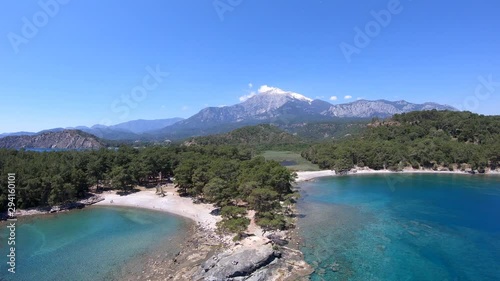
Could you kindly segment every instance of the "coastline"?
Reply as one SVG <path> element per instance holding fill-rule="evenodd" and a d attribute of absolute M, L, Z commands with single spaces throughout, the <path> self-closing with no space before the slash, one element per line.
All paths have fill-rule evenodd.
<path fill-rule="evenodd" d="M 210 204 L 195 204 L 190 197 L 180 197 L 172 184 L 163 189 L 167 196 L 161 197 L 155 194 L 155 190 L 143 190 L 123 196 L 111 191 L 100 194 L 103 200 L 94 205 L 99 206 L 113 206 L 141 208 L 165 212 L 185 217 L 195 222 L 185 236 L 184 241 L 179 244 L 180 251 L 174 255 L 153 253 L 142 258 L 143 268 L 140 277 L 145 277 L 149 280 L 234 280 L 228 276 L 239 275 L 258 280 L 308 280 L 308 276 L 312 273 L 312 268 L 304 260 L 304 256 L 297 247 L 299 239 L 295 230 L 275 231 L 265 232 L 255 224 L 251 224 L 247 232 L 248 236 L 238 241 L 233 241 L 231 236 L 218 233 L 216 224 L 222 218 L 211 214 L 214 207 Z M 137 280 L 137 272 L 123 273 L 125 280 Z M 285 246 L 277 246 L 275 238 L 287 240 L 289 244 Z"/>
<path fill-rule="evenodd" d="M 60 205 L 49 207 L 44 207 L 25 209 L 16 209 L 14 215 L 17 217 L 43 215 L 55 213 L 66 212 L 75 209 L 81 209 L 87 206 L 93 205 L 99 202 L 105 200 L 99 195 L 89 193 L 90 196 L 88 198 L 77 201 L 77 202 Z M 0 220 L 4 220 L 8 218 L 8 212 L 0 214 Z"/>
<path fill-rule="evenodd" d="M 117 206 L 141 208 L 165 212 L 181 216 L 192 220 L 200 226 L 200 227 L 214 231 L 216 228 L 216 223 L 220 221 L 220 217 L 209 214 L 215 208 L 210 204 L 197 204 L 193 203 L 192 199 L 188 197 L 180 197 L 172 186 L 163 189 L 166 196 L 161 197 L 155 193 L 155 190 L 142 190 L 138 192 L 122 196 L 113 191 L 105 192 L 99 195 L 105 199 L 94 204 L 97 206 Z"/>
<path fill-rule="evenodd" d="M 296 183 L 300 182 L 309 181 L 317 178 L 326 177 L 346 175 L 353 175 L 386 174 L 447 174 L 451 174 L 472 175 L 469 171 L 453 170 L 455 171 L 443 170 L 421 169 L 406 168 L 401 171 L 393 171 L 385 169 L 383 170 L 376 170 L 368 168 L 362 168 L 356 167 L 345 173 L 337 173 L 333 170 L 309 171 L 296 171 L 297 176 Z M 500 175 L 500 170 L 487 170 L 483 175 Z"/>
<path fill-rule="evenodd" d="M 295 229 L 280 231 L 264 231 L 254 223 L 250 225 L 244 238 L 238 241 L 233 241 L 233 236 L 219 233 L 216 224 L 222 217 L 210 213 L 216 208 L 209 204 L 194 203 L 191 197 L 180 197 L 173 185 L 168 185 L 162 189 L 167 196 L 161 197 L 153 190 L 147 190 L 142 187 L 140 191 L 122 196 L 115 191 L 107 191 L 93 197 L 92 203 L 87 205 L 139 208 L 168 213 L 186 218 L 193 222 L 188 231 L 184 233 L 182 241 L 178 240 L 179 253 L 164 253 L 160 251 L 154 251 L 139 258 L 140 262 L 134 261 L 117 272 L 119 280 L 136 280 L 140 278 L 150 280 L 242 280 L 237 278 L 249 278 L 253 280 L 308 280 L 308 276 L 313 272 L 312 267 L 305 262 L 303 254 L 298 248 L 299 237 Z M 18 216 L 41 215 L 51 213 L 46 210 L 19 210 Z M 158 249 L 162 249 L 165 243 L 173 242 L 168 237 L 158 238 Z M 59 209 L 53 213 L 66 211 L 70 209 Z M 285 241 L 285 245 L 280 244 Z M 253 215 L 250 211 L 249 216 Z"/>

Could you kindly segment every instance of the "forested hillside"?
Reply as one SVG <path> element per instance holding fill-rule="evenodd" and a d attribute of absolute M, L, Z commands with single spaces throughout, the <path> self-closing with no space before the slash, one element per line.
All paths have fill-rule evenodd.
<path fill-rule="evenodd" d="M 370 120 L 368 119 L 339 119 L 335 121 L 325 122 L 310 122 L 304 123 L 282 124 L 278 126 L 287 132 L 297 136 L 309 143 L 335 139 L 340 139 L 350 135 L 357 134 L 363 131 L 366 127 Z"/>
<path fill-rule="evenodd" d="M 307 143 L 298 137 L 288 133 L 275 126 L 266 124 L 249 126 L 234 130 L 228 133 L 193 138 L 184 143 L 187 145 L 227 145 L 251 148 L 253 150 L 261 151 L 266 150 L 302 150 L 308 146 Z"/>
<path fill-rule="evenodd" d="M 433 168 L 444 167 L 450 169 L 464 169 L 469 167 L 482 173 L 486 168 L 496 169 L 500 164 L 500 116 L 484 116 L 466 112 L 437 111 L 433 110 L 400 114 L 384 121 L 374 120 L 363 134 L 342 140 L 315 145 L 304 151 L 301 155 L 314 163 L 319 164 L 321 168 L 343 171 L 351 169 L 354 165 L 376 169 L 388 168 L 394 170 L 400 170 L 408 166 L 416 168 Z"/>
<path fill-rule="evenodd" d="M 230 145 L 251 148 L 255 151 L 259 152 L 267 150 L 279 150 L 302 151 L 314 143 L 326 140 L 337 139 L 341 139 L 362 132 L 370 121 L 360 119 L 331 122 L 317 122 L 305 123 L 283 124 L 262 124 L 240 128 L 227 133 L 192 138 L 185 142 L 186 145 Z"/>

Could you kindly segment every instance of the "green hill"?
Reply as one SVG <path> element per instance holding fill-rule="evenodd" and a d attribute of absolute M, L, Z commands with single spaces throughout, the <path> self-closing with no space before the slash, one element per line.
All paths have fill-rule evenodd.
<path fill-rule="evenodd" d="M 363 131 L 371 120 L 365 119 L 361 119 L 349 119 L 325 122 L 309 122 L 286 124 L 279 124 L 278 126 L 282 129 L 301 138 L 310 142 L 315 142 L 336 139 L 340 139 L 350 135 L 357 134 Z"/>
<path fill-rule="evenodd" d="M 375 169 L 386 169 L 399 170 L 407 166 L 439 169 L 437 168 L 462 169 L 470 168 L 483 172 L 486 168 L 495 169 L 500 165 L 500 116 L 486 116 L 465 112 L 437 111 L 429 111 L 413 112 L 397 115 L 384 121 L 374 120 L 362 134 L 341 140 L 314 145 L 303 152 L 302 156 L 323 168 L 339 170 L 347 170 L 355 166 L 365 166 Z"/>
<path fill-rule="evenodd" d="M 266 124 L 262 124 L 260 125 L 243 127 L 232 131 L 228 133 L 193 138 L 183 143 L 186 145 L 229 145 L 250 147 L 259 151 L 268 150 L 301 150 L 308 146 L 307 143 L 302 140 L 298 137 L 284 131 L 275 126 Z"/>

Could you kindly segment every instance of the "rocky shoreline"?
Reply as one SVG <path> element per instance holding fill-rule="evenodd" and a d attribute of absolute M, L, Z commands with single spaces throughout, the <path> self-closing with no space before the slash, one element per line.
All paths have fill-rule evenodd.
<path fill-rule="evenodd" d="M 125 274 L 120 280 L 204 280 L 208 281 L 223 280 L 235 281 L 244 280 L 256 281 L 273 280 L 290 281 L 309 280 L 309 276 L 313 271 L 312 267 L 305 262 L 303 254 L 299 251 L 300 239 L 296 228 L 283 231 L 264 232 L 256 226 L 250 227 L 247 235 L 241 241 L 233 241 L 232 236 L 222 235 L 209 225 L 203 224 L 195 220 L 196 223 L 191 225 L 183 240 L 179 243 L 180 251 L 174 255 L 163 253 L 153 253 L 142 260 L 142 271 L 138 272 Z M 172 243 L 172 241 L 166 240 L 158 243 Z M 160 250 L 163 245 L 159 245 Z"/>
<path fill-rule="evenodd" d="M 139 277 L 134 275 L 128 276 L 125 280 L 150 280 L 204 280 L 208 281 L 223 280 L 235 281 L 246 280 L 252 281 L 277 280 L 285 281 L 300 280 L 309 280 L 309 276 L 312 272 L 312 268 L 304 261 L 302 253 L 295 249 L 285 246 L 280 246 L 271 239 L 263 237 L 251 236 L 237 242 L 229 242 L 218 234 L 209 229 L 205 229 L 193 224 L 189 237 L 182 246 L 182 250 L 173 257 L 162 259 L 158 256 L 148 258 L 144 265 L 144 269 Z M 283 232 L 266 235 L 268 236 L 281 237 L 288 232 Z M 291 239 L 290 244 L 295 244 Z"/>
<path fill-rule="evenodd" d="M 178 241 L 159 238 L 158 243 L 174 243 L 180 250 L 177 254 L 163 251 L 165 244 L 158 246 L 158 250 L 140 258 L 135 264 L 134 270 L 126 266 L 122 269 L 121 277 L 117 280 L 198 280 L 214 281 L 219 280 L 239 281 L 243 280 L 256 281 L 278 280 L 282 281 L 303 280 L 309 280 L 309 276 L 313 271 L 311 266 L 305 262 L 302 254 L 299 249 L 299 238 L 296 228 L 284 231 L 264 232 L 257 225 L 250 229 L 245 237 L 239 241 L 233 241 L 231 236 L 219 234 L 214 227 L 218 217 L 207 221 L 205 215 L 209 215 L 209 208 L 192 203 L 189 199 L 181 198 L 176 194 L 172 192 L 168 196 L 161 198 L 148 191 L 143 191 L 132 195 L 124 196 L 119 198 L 113 193 L 91 196 L 86 199 L 70 204 L 48 208 L 25 210 L 18 210 L 15 215 L 20 216 L 36 215 L 67 211 L 76 208 L 80 208 L 101 202 L 96 205 L 109 205 L 146 208 L 169 212 L 172 207 L 181 208 L 173 213 L 189 218 L 195 222 L 189 226 L 190 230 Z M 190 208 L 186 202 L 191 206 L 196 206 L 200 208 L 194 216 L 188 212 Z"/>
<path fill-rule="evenodd" d="M 63 212 L 68 211 L 74 209 L 80 209 L 86 206 L 95 204 L 104 200 L 104 197 L 94 194 L 90 194 L 87 198 L 74 202 L 64 204 L 60 205 L 43 207 L 28 209 L 16 209 L 16 212 L 14 214 L 15 217 L 27 216 L 36 215 L 41 215 L 45 214 Z M 3 220 L 8 218 L 8 213 L 6 212 L 1 214 L 1 219 Z"/>

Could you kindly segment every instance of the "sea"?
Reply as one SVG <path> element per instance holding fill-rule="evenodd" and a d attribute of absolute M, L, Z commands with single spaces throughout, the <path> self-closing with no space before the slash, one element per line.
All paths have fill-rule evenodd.
<path fill-rule="evenodd" d="M 180 250 L 180 246 L 190 225 L 189 220 L 162 212 L 132 208 L 90 206 L 81 210 L 73 210 L 68 212 L 19 218 L 16 223 L 15 234 L 15 246 L 8 246 L 8 239 L 11 234 L 8 228 L 9 222 L 0 222 L 0 280 L 21 280 L 25 281 L 64 280 L 122 280 L 127 276 L 140 276 L 143 269 L 143 261 L 152 255 L 173 256 Z M 8 272 L 9 264 L 10 247 L 15 247 L 15 273 Z"/>
<path fill-rule="evenodd" d="M 298 230 L 303 239 L 302 246 L 306 261 L 316 269 L 310 280 L 411 281 L 416 280 L 461 281 L 467 280 L 488 281 L 500 281 L 500 176 L 494 175 L 427 174 L 385 174 L 381 175 L 354 175 L 322 178 L 309 182 L 300 183 L 302 197 L 298 204 L 299 213 Z"/>

